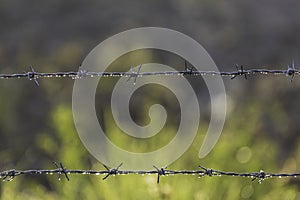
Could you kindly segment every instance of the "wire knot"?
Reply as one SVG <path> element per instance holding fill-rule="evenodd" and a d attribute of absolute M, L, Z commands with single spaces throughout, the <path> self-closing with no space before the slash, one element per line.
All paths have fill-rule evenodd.
<path fill-rule="evenodd" d="M 259 173 L 258 171 L 252 180 L 253 181 L 257 179 L 258 179 L 258 183 L 261 184 L 263 180 L 264 181 L 267 177 L 267 174 L 262 170 L 261 169 Z"/>
<path fill-rule="evenodd" d="M 192 67 L 190 64 L 189 65 L 187 61 L 185 61 L 185 68 L 184 75 L 188 74 L 188 75 L 192 76 L 194 71 L 193 70 L 195 69 L 193 65 Z"/>
<path fill-rule="evenodd" d="M 242 76 L 243 74 L 246 80 L 247 78 L 247 71 L 245 71 L 243 65 L 240 65 L 240 70 L 239 67 L 239 66 L 237 63 L 236 66 L 237 72 L 235 72 L 235 75 L 230 79 L 233 79 L 237 77 L 238 76 Z"/>
<path fill-rule="evenodd" d="M 118 174 L 119 170 L 119 169 L 123 164 L 124 163 L 120 163 L 117 168 L 113 168 L 111 169 L 107 167 L 107 166 L 103 164 L 103 165 L 107 170 L 107 174 L 104 178 L 103 176 L 103 180 L 107 179 L 109 176 L 113 175 L 114 176 Z"/>
<path fill-rule="evenodd" d="M 287 75 L 285 76 L 291 76 L 291 83 L 293 81 L 295 73 L 296 73 L 294 61 L 293 59 L 291 67 L 288 65 L 288 69 L 287 69 L 285 74 Z"/>
<path fill-rule="evenodd" d="M 5 179 L 8 178 L 8 181 L 12 181 L 15 177 L 17 174 L 16 170 L 14 169 L 10 170 L 5 172 L 6 173 L 1 174 L 2 181 L 3 181 L 7 180 Z"/>
<path fill-rule="evenodd" d="M 212 169 L 208 169 L 200 165 L 199 166 L 200 168 L 204 170 L 204 172 L 199 176 L 206 176 L 206 175 L 210 176 L 210 177 L 214 175 L 214 170 Z"/>
<path fill-rule="evenodd" d="M 158 175 L 157 180 L 157 184 L 159 184 L 160 180 L 160 176 L 165 176 L 166 174 L 166 168 L 168 167 L 163 167 L 159 169 L 159 168 L 154 165 L 153 166 L 156 170 Z"/>
<path fill-rule="evenodd" d="M 39 85 L 39 84 L 37 80 L 38 76 L 38 73 L 35 72 L 32 66 L 30 66 L 30 70 L 32 70 L 28 72 L 24 72 L 25 76 L 26 74 L 29 80 L 34 80 L 34 81 L 38 87 Z"/>
<path fill-rule="evenodd" d="M 76 78 L 88 77 L 86 76 L 88 75 L 87 72 L 88 74 L 87 70 L 79 70 L 77 73 Z"/>
<path fill-rule="evenodd" d="M 134 67 L 130 66 L 130 72 L 126 74 L 130 76 L 129 77 L 127 81 L 128 81 L 132 78 L 134 78 L 134 82 L 133 82 L 135 86 L 137 78 L 139 75 L 142 65 L 143 64 L 141 64 L 138 69 L 136 73 L 135 71 L 134 73 L 133 68 Z"/>
<path fill-rule="evenodd" d="M 67 174 L 67 170 L 60 161 L 59 166 L 57 162 L 53 161 L 53 164 L 57 167 L 58 173 L 58 179 L 60 182 L 61 178 L 61 174 L 64 174 L 67 180 L 69 181 L 69 178 Z"/>

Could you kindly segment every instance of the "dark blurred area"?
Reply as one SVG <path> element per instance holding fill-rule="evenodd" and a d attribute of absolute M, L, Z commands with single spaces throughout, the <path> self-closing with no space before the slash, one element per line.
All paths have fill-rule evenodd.
<path fill-rule="evenodd" d="M 221 71 L 234 71 L 236 63 L 241 64 L 247 69 L 254 68 L 285 69 L 294 58 L 297 69 L 300 62 L 299 50 L 300 42 L 299 34 L 300 30 L 300 2 L 295 0 L 279 1 L 281 0 L 245 1 L 231 0 L 227 1 L 191 0 L 169 0 L 161 1 L 151 0 L 116 1 L 118 0 L 104 1 L 87 0 L 83 1 L 60 0 L 46 1 L 29 0 L 25 1 L 11 0 L 0 0 L 0 73 L 21 73 L 28 70 L 31 64 L 37 72 L 77 71 L 85 56 L 97 45 L 110 36 L 129 29 L 148 26 L 162 27 L 177 30 L 195 39 L 207 50 Z M 300 81 L 298 77 L 291 83 L 288 76 L 250 76 L 247 81 L 240 76 L 234 79 L 224 78 L 228 101 L 228 114 L 224 129 L 230 131 L 237 139 L 242 132 L 248 132 L 247 141 L 243 143 L 253 149 L 253 156 L 261 155 L 260 148 L 267 154 L 273 146 L 278 153 L 272 158 L 272 169 L 300 170 L 299 125 L 300 97 L 298 92 L 300 88 Z M 55 117 L 61 104 L 71 110 L 73 80 L 67 79 L 41 79 L 39 88 L 32 82 L 25 79 L 0 80 L 0 161 L 0 170 L 12 168 L 46 168 L 52 160 L 62 159 L 61 148 L 67 148 L 61 138 L 55 125 Z M 37 143 L 38 138 L 50 134 L 54 143 L 47 154 Z M 295 191 L 299 190 L 299 181 L 288 182 Z M 272 144 L 265 149 L 259 143 L 266 139 Z M 46 188 L 53 190 L 48 180 L 41 180 Z M 292 167 L 286 169 L 285 162 L 292 160 Z M 257 159 L 268 163 L 267 156 L 262 156 Z M 141 114 L 133 109 L 134 115 L 138 118 Z M 225 140 L 221 138 L 217 145 Z M 93 161 L 86 161 L 92 166 Z M 209 115 L 203 117 L 209 119 Z M 239 169 L 238 164 L 235 169 Z"/>

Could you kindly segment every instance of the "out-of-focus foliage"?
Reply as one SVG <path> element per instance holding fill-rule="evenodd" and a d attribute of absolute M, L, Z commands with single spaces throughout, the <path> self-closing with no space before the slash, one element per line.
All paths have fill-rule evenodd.
<path fill-rule="evenodd" d="M 234 63 L 240 63 L 247 67 L 271 66 L 275 69 L 287 65 L 294 57 L 296 64 L 300 62 L 299 52 L 300 40 L 298 35 L 300 27 L 299 18 L 300 2 L 291 0 L 285 1 L 273 1 L 247 2 L 234 0 L 226 1 L 169 1 L 72 1 L 53 1 L 43 2 L 32 0 L 27 1 L 5 0 L 0 2 L 0 73 L 21 72 L 28 69 L 28 65 L 33 65 L 36 71 L 76 71 L 84 58 L 94 46 L 113 34 L 132 28 L 143 26 L 158 26 L 178 30 L 192 37 L 205 47 L 221 70 L 234 70 Z M 292 84 L 283 76 L 273 77 L 255 76 L 245 80 L 238 77 L 234 80 L 224 79 L 228 98 L 228 114 L 221 138 L 211 153 L 203 159 L 198 159 L 198 153 L 208 126 L 210 116 L 209 111 L 208 94 L 201 79 L 191 79 L 199 95 L 201 110 L 201 119 L 199 132 L 193 144 L 183 156 L 168 168 L 173 169 L 196 169 L 199 164 L 216 169 L 240 172 L 258 171 L 262 169 L 269 172 L 300 172 L 300 142 L 298 134 L 300 127 L 298 121 L 300 106 L 299 81 L 297 76 Z M 27 80 L 0 80 L 0 170 L 12 169 L 53 168 L 52 161 L 62 161 L 67 168 L 84 169 L 103 169 L 102 165 L 87 152 L 76 133 L 71 109 L 73 80 L 65 79 L 40 79 L 40 87 Z M 101 176 L 71 176 L 69 182 L 64 179 L 57 181 L 57 176 L 28 176 L 18 177 L 11 182 L 0 183 L 0 199 L 9 199 L 143 199 L 300 199 L 298 179 L 269 179 L 260 184 L 249 179 L 234 177 L 205 177 L 199 179 L 195 176 L 173 176 L 161 178 L 161 183 L 157 185 L 155 176 L 124 176 L 110 177 L 103 182 Z M 141 145 L 140 140 L 131 140 L 120 131 L 113 120 L 111 115 L 109 95 L 116 78 L 103 80 L 102 88 L 98 88 L 97 107 L 99 121 L 104 125 L 109 137 L 121 147 L 128 147 L 141 152 L 160 147 L 171 139 L 176 129 L 176 101 L 171 99 L 175 97 L 162 88 L 144 88 L 133 99 L 132 114 L 137 123 L 148 123 L 148 108 L 155 103 L 162 103 L 167 109 L 170 116 L 175 116 L 159 135 Z M 176 62 L 172 59 L 159 58 L 155 53 L 134 52 L 128 57 L 119 60 L 113 64 L 127 66 L 153 60 L 163 60 L 167 64 L 180 66 L 180 61 Z"/>

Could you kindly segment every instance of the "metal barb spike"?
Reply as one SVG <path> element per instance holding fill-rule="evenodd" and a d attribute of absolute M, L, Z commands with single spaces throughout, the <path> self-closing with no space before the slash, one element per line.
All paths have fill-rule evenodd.
<path fill-rule="evenodd" d="M 207 176 L 205 175 L 212 176 L 213 176 L 213 172 L 215 172 L 211 169 L 208 169 L 200 165 L 199 166 L 200 168 L 204 170 L 204 172 L 202 176 Z"/>
<path fill-rule="evenodd" d="M 7 181 L 11 181 L 15 178 L 16 174 L 16 170 L 12 169 L 12 170 L 7 171 L 2 178 L 2 182 L 3 181 L 7 180 L 5 179 L 8 178 Z"/>
<path fill-rule="evenodd" d="M 157 171 L 158 176 L 157 179 L 157 184 L 159 184 L 160 180 L 160 176 L 163 176 L 167 174 L 165 172 L 167 171 L 165 171 L 167 167 L 163 167 L 160 169 L 154 165 L 153 166 Z"/>
<path fill-rule="evenodd" d="M 264 181 L 267 177 L 267 174 L 262 170 L 259 171 L 261 172 L 256 173 L 255 177 L 251 180 L 253 181 L 257 179 L 258 179 L 258 183 L 261 184 L 263 180 Z"/>
<path fill-rule="evenodd" d="M 191 77 L 193 73 L 194 68 L 195 70 L 194 66 L 190 66 L 188 62 L 185 60 L 185 70 L 184 74 L 189 74 Z"/>
<path fill-rule="evenodd" d="M 107 172 L 107 175 L 106 176 L 102 178 L 104 180 L 108 178 L 109 176 L 113 175 L 117 175 L 121 166 L 124 164 L 122 163 L 121 163 L 116 167 L 118 168 L 113 168 L 111 169 L 104 164 L 101 164 L 106 168 Z"/>
<path fill-rule="evenodd" d="M 39 85 L 39 84 L 37 80 L 38 76 L 37 78 L 37 74 L 34 70 L 32 66 L 30 66 L 30 70 L 32 71 L 28 72 L 24 72 L 27 76 L 29 80 L 34 80 L 35 83 L 38 87 Z"/>
<path fill-rule="evenodd" d="M 66 169 L 63 165 L 61 161 L 59 164 L 59 166 L 57 162 L 53 161 L 53 163 L 57 168 L 59 170 L 58 173 L 58 179 L 60 182 L 61 178 L 61 174 L 63 173 L 68 181 L 70 180 L 67 174 Z"/>
<path fill-rule="evenodd" d="M 133 82 L 135 86 L 137 79 L 137 78 L 140 74 L 140 69 L 141 71 L 142 64 L 141 64 L 138 69 L 136 73 L 135 71 L 134 73 L 133 68 L 132 64 L 130 67 L 129 78 L 126 80 L 128 81 L 132 78 L 134 78 L 134 82 Z"/>
<path fill-rule="evenodd" d="M 288 64 L 288 69 L 286 70 L 286 74 L 287 76 L 291 76 L 291 80 L 289 81 L 293 82 L 294 77 L 296 70 L 295 69 L 295 65 L 294 60 L 293 58 L 291 68 Z"/>
<path fill-rule="evenodd" d="M 87 75 L 87 70 L 79 70 L 77 74 L 78 79 L 79 78 L 86 77 Z"/>
<path fill-rule="evenodd" d="M 249 79 L 247 77 L 247 73 L 244 69 L 243 65 L 240 65 L 241 70 L 240 68 L 239 70 L 239 65 L 238 64 L 234 65 L 236 66 L 237 71 L 233 77 L 230 78 L 233 79 L 234 79 L 238 76 L 244 75 L 245 79 Z"/>

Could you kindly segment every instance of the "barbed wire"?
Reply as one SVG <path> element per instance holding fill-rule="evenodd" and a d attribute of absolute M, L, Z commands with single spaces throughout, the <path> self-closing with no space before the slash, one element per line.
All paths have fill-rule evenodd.
<path fill-rule="evenodd" d="M 133 71 L 132 65 L 129 72 L 90 72 L 85 70 L 62 72 L 52 72 L 50 73 L 36 72 L 31 65 L 30 67 L 30 71 L 22 73 L 10 74 L 0 74 L 1 79 L 26 78 L 30 80 L 34 80 L 37 85 L 39 85 L 37 80 L 41 78 L 70 78 L 75 79 L 82 78 L 105 77 L 128 77 L 128 81 L 129 80 L 134 77 L 134 84 L 136 82 L 137 77 L 152 76 L 162 75 L 166 75 L 187 76 L 185 75 L 194 76 L 213 76 L 217 75 L 222 76 L 229 76 L 232 80 L 238 76 L 244 76 L 246 80 L 248 75 L 255 75 L 259 74 L 268 75 L 285 75 L 291 77 L 291 83 L 293 80 L 295 75 L 300 75 L 300 70 L 296 69 L 295 68 L 294 60 L 291 66 L 288 66 L 287 69 L 278 70 L 266 69 L 244 69 L 243 65 L 236 64 L 236 71 L 198 71 L 195 67 L 190 65 L 185 62 L 185 70 L 179 71 L 167 71 L 145 72 L 140 72 L 142 65 L 140 65 L 137 71 Z"/>
<path fill-rule="evenodd" d="M 50 175 L 57 174 L 59 182 L 63 174 L 68 181 L 71 179 L 67 176 L 71 174 L 88 175 L 104 175 L 103 180 L 104 180 L 111 176 L 136 174 L 137 175 L 157 175 L 157 183 L 159 183 L 162 176 L 177 175 L 194 175 L 199 177 L 203 177 L 207 176 L 211 177 L 215 176 L 219 177 L 224 176 L 250 178 L 254 181 L 256 180 L 260 183 L 269 178 L 282 178 L 287 177 L 300 178 L 300 173 L 271 173 L 261 170 L 258 172 L 249 172 L 243 173 L 222 171 L 204 167 L 200 165 L 198 170 L 170 170 L 165 167 L 159 168 L 153 165 L 153 170 L 120 170 L 122 163 L 115 168 L 110 168 L 103 164 L 105 170 L 81 170 L 67 169 L 61 162 L 59 163 L 53 162 L 56 168 L 54 169 L 39 169 L 19 170 L 11 169 L 0 172 L 0 179 L 3 181 L 12 181 L 16 177 L 23 175 Z M 129 72 L 89 72 L 84 70 L 80 70 L 77 72 L 60 72 L 44 73 L 36 72 L 31 65 L 29 70 L 31 71 L 17 74 L 0 74 L 0 79 L 29 78 L 27 79 L 32 80 L 39 86 L 38 78 L 70 78 L 75 79 L 82 78 L 105 77 L 121 77 L 123 76 L 128 77 L 128 81 L 133 78 L 135 84 L 137 77 L 160 75 L 193 76 L 203 76 L 210 75 L 229 76 L 233 79 L 239 76 L 243 76 L 246 80 L 248 75 L 254 75 L 258 74 L 269 75 L 285 75 L 291 78 L 291 83 L 293 80 L 295 75 L 300 75 L 300 70 L 295 69 L 294 61 L 292 61 L 292 65 L 287 67 L 287 69 L 280 70 L 262 69 L 250 69 L 246 70 L 242 65 L 236 65 L 236 71 L 199 71 L 194 67 L 189 65 L 185 61 L 185 69 L 181 71 L 167 71 L 145 72 L 140 72 L 142 65 L 139 66 L 137 72 L 133 71 L 133 67 L 131 65 Z"/>
<path fill-rule="evenodd" d="M 40 169 L 22 170 L 18 170 L 12 169 L 0 172 L 0 178 L 3 181 L 12 181 L 15 177 L 23 175 L 50 175 L 57 174 L 59 182 L 61 179 L 61 175 L 64 175 L 68 182 L 70 179 L 68 175 L 72 174 L 85 175 L 104 175 L 103 180 L 104 180 L 111 176 L 124 175 L 136 174 L 137 175 L 157 175 L 157 183 L 161 182 L 160 181 L 160 177 L 164 176 L 175 175 L 195 175 L 199 177 L 199 178 L 207 176 L 211 177 L 215 176 L 219 177 L 224 176 L 236 177 L 251 178 L 253 182 L 256 180 L 260 183 L 267 179 L 274 178 L 285 178 L 289 177 L 298 178 L 300 177 L 300 173 L 269 173 L 262 170 L 258 172 L 239 173 L 237 172 L 228 172 L 219 170 L 215 170 L 210 168 L 206 168 L 200 165 L 200 170 L 169 170 L 165 167 L 159 168 L 153 165 L 153 170 L 120 170 L 122 163 L 115 168 L 110 168 L 103 164 L 105 170 L 99 170 L 101 171 L 93 170 L 69 170 L 60 163 L 53 162 L 56 168 L 54 169 Z"/>

